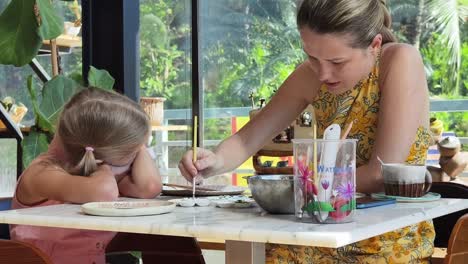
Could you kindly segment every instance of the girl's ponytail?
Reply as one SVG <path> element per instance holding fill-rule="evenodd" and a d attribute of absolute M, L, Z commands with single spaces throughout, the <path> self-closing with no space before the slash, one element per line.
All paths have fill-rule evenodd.
<path fill-rule="evenodd" d="M 79 174 L 80 175 L 84 176 L 88 176 L 96 170 L 98 166 L 94 155 L 94 150 L 92 147 L 88 146 L 89 147 L 85 147 L 85 152 L 82 159 L 81 160 L 78 164 L 76 168 Z"/>

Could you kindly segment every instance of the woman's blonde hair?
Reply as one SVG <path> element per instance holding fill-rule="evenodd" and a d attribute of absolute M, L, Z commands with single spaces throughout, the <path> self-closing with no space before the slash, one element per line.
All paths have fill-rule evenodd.
<path fill-rule="evenodd" d="M 300 29 L 306 27 L 318 33 L 329 34 L 329 33 L 348 34 L 353 38 L 351 46 L 355 48 L 367 48 L 372 42 L 375 36 L 380 33 L 383 38 L 383 44 L 398 41 L 391 31 L 391 17 L 386 5 L 386 0 L 304 0 L 299 8 L 297 16 L 297 24 Z"/>
<path fill-rule="evenodd" d="M 84 176 L 88 176 L 97 169 L 97 160 L 120 160 L 127 159 L 136 153 L 139 147 L 145 143 L 149 135 L 150 129 L 148 116 L 144 112 L 137 103 L 124 96 L 117 93 L 96 88 L 85 88 L 72 97 L 65 106 L 60 116 L 57 131 L 66 153 L 70 160 L 73 172 Z"/>

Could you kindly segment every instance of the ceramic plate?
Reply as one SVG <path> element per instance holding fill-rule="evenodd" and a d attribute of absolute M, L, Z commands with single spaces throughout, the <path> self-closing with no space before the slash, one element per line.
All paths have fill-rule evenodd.
<path fill-rule="evenodd" d="M 216 198 L 210 199 L 217 207 L 224 208 L 248 208 L 253 206 L 254 202 L 254 200 L 248 197 L 244 196 L 221 196 Z"/>
<path fill-rule="evenodd" d="M 207 196 L 228 195 L 238 195 L 243 193 L 247 188 L 238 186 L 218 185 L 203 185 L 199 187 L 202 187 L 212 189 L 214 190 L 212 191 L 200 190 L 196 189 L 196 196 Z M 176 187 L 163 186 L 162 192 L 164 195 L 177 196 L 185 196 L 192 197 L 192 189 L 184 189 Z"/>
<path fill-rule="evenodd" d="M 146 200 L 139 200 L 137 201 L 126 201 L 104 202 L 94 202 L 83 204 L 81 207 L 82 211 L 86 214 L 101 216 L 135 216 L 154 215 L 168 213 L 174 210 L 176 205 L 175 203 L 166 201 Z"/>
<path fill-rule="evenodd" d="M 394 198 L 399 202 L 427 202 L 439 200 L 441 198 L 440 194 L 436 193 L 430 192 L 421 197 L 408 197 L 396 196 L 386 195 L 382 192 L 380 193 L 375 193 L 371 194 L 372 198 L 378 199 L 381 198 Z"/>

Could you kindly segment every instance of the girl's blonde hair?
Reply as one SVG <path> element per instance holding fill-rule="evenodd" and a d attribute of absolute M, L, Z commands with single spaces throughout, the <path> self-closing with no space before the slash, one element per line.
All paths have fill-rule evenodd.
<path fill-rule="evenodd" d="M 80 175 L 87 176 L 96 170 L 98 165 L 96 160 L 123 160 L 135 154 L 139 147 L 146 143 L 150 130 L 148 117 L 137 103 L 124 96 L 117 93 L 96 88 L 85 88 L 72 97 L 65 106 L 60 116 L 57 131 L 66 153 L 70 160 L 73 172 Z"/>
<path fill-rule="evenodd" d="M 353 37 L 351 46 L 355 48 L 367 48 L 372 42 L 375 36 L 380 33 L 384 39 L 382 44 L 398 41 L 391 31 L 391 17 L 386 5 L 386 0 L 304 0 L 299 8 L 297 16 L 297 24 L 300 29 L 306 27 L 318 33 L 326 34 L 331 33 L 348 34 Z"/>

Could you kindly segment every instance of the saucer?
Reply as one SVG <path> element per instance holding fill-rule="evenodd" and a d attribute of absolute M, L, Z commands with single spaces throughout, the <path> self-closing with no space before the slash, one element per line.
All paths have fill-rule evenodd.
<path fill-rule="evenodd" d="M 371 197 L 375 199 L 392 198 L 396 199 L 397 202 L 429 202 L 439 200 L 441 197 L 441 195 L 437 193 L 429 192 L 424 195 L 425 196 L 419 197 L 407 197 L 399 196 L 385 195 L 385 193 L 381 192 L 379 193 L 375 193 L 371 194 Z"/>

